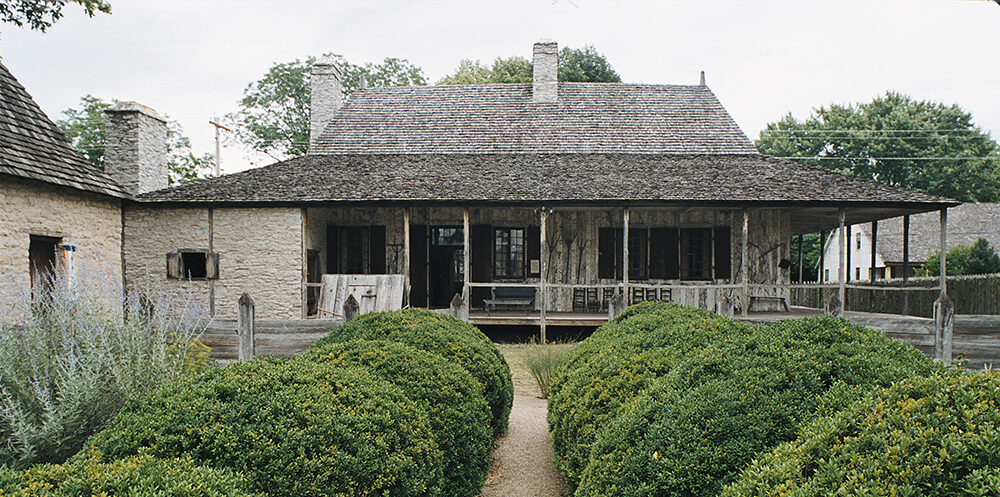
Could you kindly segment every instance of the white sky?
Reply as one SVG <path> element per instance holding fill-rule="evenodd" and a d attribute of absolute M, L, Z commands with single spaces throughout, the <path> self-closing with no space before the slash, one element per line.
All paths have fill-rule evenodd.
<path fill-rule="evenodd" d="M 627 82 L 696 84 L 699 70 L 706 70 L 708 84 L 752 140 L 764 125 L 790 112 L 802 119 L 820 105 L 866 101 L 891 89 L 919 98 L 962 105 L 981 127 L 1000 138 L 1000 6 L 991 1 L 788 0 L 784 1 L 726 0 L 619 2 L 586 0 L 333 2 L 329 1 L 197 0 L 112 0 L 113 14 L 88 19 L 75 4 L 65 8 L 66 16 L 45 34 L 0 24 L 0 57 L 53 120 L 87 93 L 107 99 L 137 100 L 180 122 L 198 153 L 214 151 L 214 130 L 206 121 L 234 110 L 246 84 L 259 78 L 272 64 L 332 51 L 357 64 L 396 56 L 420 65 L 431 83 L 454 69 L 462 57 L 490 61 L 498 56 L 531 56 L 532 43 L 541 38 L 553 38 L 562 46 L 595 45 Z M 223 149 L 224 173 L 273 162 L 269 157 L 254 157 L 236 146 Z"/>

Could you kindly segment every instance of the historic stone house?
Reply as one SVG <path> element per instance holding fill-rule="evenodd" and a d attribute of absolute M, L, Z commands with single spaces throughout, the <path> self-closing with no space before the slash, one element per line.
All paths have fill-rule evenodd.
<path fill-rule="evenodd" d="M 339 73 L 332 60 L 319 61 L 312 69 L 312 140 L 308 155 L 245 171 L 165 189 L 165 125 L 155 112 L 137 104 L 123 104 L 108 112 L 107 168 L 103 173 L 87 165 L 4 69 L 0 159 L 3 191 L 0 244 L 0 267 L 4 274 L 25 274 L 40 260 L 75 249 L 76 257 L 115 262 L 128 283 L 146 279 L 194 295 L 218 317 L 233 318 L 240 294 L 250 292 L 259 318 L 290 319 L 341 313 L 322 296 L 324 275 L 397 275 L 403 280 L 401 305 L 446 309 L 456 304 L 471 321 L 483 324 L 600 324 L 613 306 L 652 299 L 676 301 L 729 313 L 783 308 L 787 304 L 792 236 L 838 226 L 949 208 L 957 202 L 760 155 L 704 81 L 691 85 L 584 83 L 558 82 L 556 43 L 534 44 L 534 83 L 380 88 L 361 88 L 344 100 Z"/>

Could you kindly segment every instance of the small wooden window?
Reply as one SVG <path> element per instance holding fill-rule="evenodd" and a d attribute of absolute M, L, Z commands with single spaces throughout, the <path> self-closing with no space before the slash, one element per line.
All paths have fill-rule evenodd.
<path fill-rule="evenodd" d="M 494 277 L 498 279 L 523 279 L 525 275 L 525 230 L 521 228 L 494 228 Z"/>
<path fill-rule="evenodd" d="M 189 250 L 183 249 L 175 252 L 167 253 L 166 258 L 167 277 L 171 279 L 198 280 L 204 280 L 219 279 L 219 257 L 217 253 L 201 250 Z"/>

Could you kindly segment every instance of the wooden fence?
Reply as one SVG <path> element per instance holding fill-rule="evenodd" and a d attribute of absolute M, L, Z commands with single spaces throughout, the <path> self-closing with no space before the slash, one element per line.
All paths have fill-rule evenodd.
<path fill-rule="evenodd" d="M 867 281 L 857 284 L 863 288 L 855 288 L 853 284 L 847 287 L 845 309 L 852 311 L 908 315 L 926 317 L 933 317 L 933 306 L 940 293 L 937 287 L 940 280 L 936 277 L 909 278 L 906 282 L 900 279 L 876 281 L 873 285 Z M 982 315 L 1000 315 L 1000 274 L 967 276 L 948 276 L 947 281 L 947 293 L 955 305 L 955 314 Z M 837 292 L 836 287 L 804 287 L 792 288 L 791 295 L 792 305 L 816 308 L 823 308 L 828 299 Z M 886 287 L 885 291 L 873 287 Z"/>

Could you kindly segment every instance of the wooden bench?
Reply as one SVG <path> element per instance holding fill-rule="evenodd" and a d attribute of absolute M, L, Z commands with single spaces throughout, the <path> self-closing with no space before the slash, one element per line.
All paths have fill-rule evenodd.
<path fill-rule="evenodd" d="M 784 297 L 766 296 L 750 296 L 750 304 L 748 310 L 753 311 L 754 309 L 754 304 L 774 304 L 783 308 L 785 312 L 789 312 L 789 306 L 786 299 Z"/>
<path fill-rule="evenodd" d="M 535 299 L 536 289 L 532 287 L 495 287 L 492 292 L 492 298 L 483 300 L 489 313 L 499 308 L 504 309 L 517 309 L 530 310 L 534 303 Z"/>

